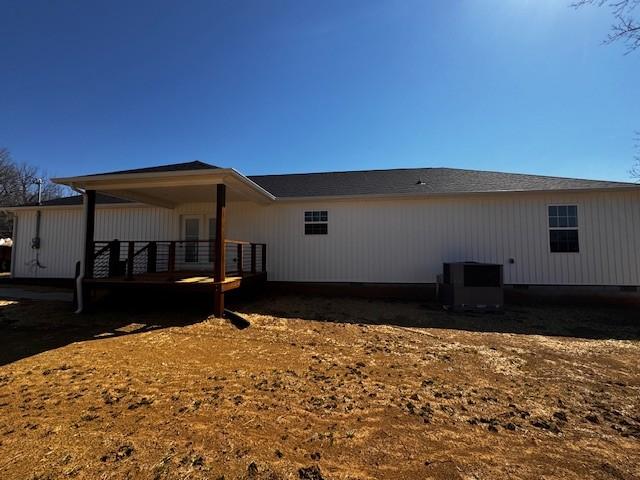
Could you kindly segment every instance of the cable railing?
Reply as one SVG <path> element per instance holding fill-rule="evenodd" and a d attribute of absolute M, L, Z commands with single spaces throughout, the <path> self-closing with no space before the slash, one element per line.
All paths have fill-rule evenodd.
<path fill-rule="evenodd" d="M 122 277 L 132 280 L 136 275 L 168 272 L 203 272 L 213 276 L 216 271 L 216 240 L 143 241 L 129 241 L 111 240 L 111 241 L 93 241 L 93 268 L 92 277 L 98 279 L 103 278 Z M 266 272 L 266 244 L 231 240 L 224 240 L 225 276 L 241 276 Z"/>

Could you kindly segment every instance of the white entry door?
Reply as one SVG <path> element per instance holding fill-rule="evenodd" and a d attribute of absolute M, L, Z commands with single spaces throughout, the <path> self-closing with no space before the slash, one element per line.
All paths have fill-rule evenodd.
<path fill-rule="evenodd" d="M 184 247 L 184 262 L 188 264 L 199 263 L 199 245 L 197 241 L 200 239 L 200 216 L 185 216 L 183 219 L 183 240 L 185 240 Z"/>
<path fill-rule="evenodd" d="M 215 239 L 215 218 L 208 215 L 188 214 L 181 217 L 181 236 L 176 255 L 176 259 L 181 270 L 211 270 L 213 267 L 214 256 L 213 251 L 214 246 L 212 242 L 207 241 Z"/>

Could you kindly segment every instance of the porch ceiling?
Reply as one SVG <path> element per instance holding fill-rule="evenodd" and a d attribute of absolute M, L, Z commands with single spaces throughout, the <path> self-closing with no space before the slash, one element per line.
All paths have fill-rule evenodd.
<path fill-rule="evenodd" d="M 215 185 L 222 184 L 227 186 L 227 199 L 232 201 L 247 200 L 259 203 L 270 203 L 275 197 L 243 175 L 232 169 L 217 169 L 208 171 L 197 170 L 173 172 L 161 172 L 129 173 L 106 175 L 96 175 L 53 179 L 54 182 L 72 187 L 98 191 L 122 198 L 143 203 L 169 208 L 173 208 L 183 203 L 200 202 L 215 202 L 216 194 Z"/>

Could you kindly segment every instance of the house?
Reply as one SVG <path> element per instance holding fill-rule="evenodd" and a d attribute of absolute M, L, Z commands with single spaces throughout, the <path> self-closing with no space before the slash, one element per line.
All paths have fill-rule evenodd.
<path fill-rule="evenodd" d="M 444 262 L 469 260 L 504 264 L 505 285 L 577 285 L 637 287 L 640 283 L 640 184 L 442 168 L 424 168 L 253 176 L 197 161 L 186 163 L 58 179 L 54 180 L 79 191 L 79 195 L 11 209 L 15 217 L 12 276 L 16 278 L 77 278 L 78 286 L 86 290 L 100 282 L 105 285 L 127 282 L 131 285 L 163 282 L 207 288 L 215 293 L 217 315 L 222 313 L 225 292 L 253 279 L 283 282 L 332 282 L 434 284 Z"/>

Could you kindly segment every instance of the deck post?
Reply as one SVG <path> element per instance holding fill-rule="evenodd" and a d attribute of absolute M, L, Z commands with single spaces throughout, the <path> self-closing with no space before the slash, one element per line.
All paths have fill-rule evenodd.
<path fill-rule="evenodd" d="M 84 278 L 92 278 L 94 271 L 94 243 L 95 221 L 95 214 L 96 194 L 95 190 L 86 190 L 83 199 L 85 206 L 85 215 L 84 262 Z"/>
<path fill-rule="evenodd" d="M 254 274 L 256 273 L 256 244 L 252 243 L 251 244 L 251 273 Z"/>
<path fill-rule="evenodd" d="M 126 278 L 128 280 L 132 280 L 133 278 L 134 261 L 135 245 L 133 241 L 129 241 L 128 244 L 127 265 L 127 269 Z"/>
<path fill-rule="evenodd" d="M 261 272 L 266 272 L 266 268 L 267 260 L 266 255 L 267 246 L 266 244 L 262 244 L 262 253 L 261 258 L 262 268 Z"/>
<path fill-rule="evenodd" d="M 172 240 L 169 244 L 168 257 L 168 263 L 167 268 L 169 272 L 174 272 L 175 268 L 176 252 L 176 242 Z"/>
<path fill-rule="evenodd" d="M 242 277 L 243 275 L 243 244 L 238 242 L 237 247 L 237 252 L 238 272 L 238 276 Z"/>
<path fill-rule="evenodd" d="M 219 318 L 222 318 L 224 313 L 224 294 L 221 282 L 225 281 L 225 227 L 226 221 L 225 217 L 226 203 L 226 185 L 222 184 L 218 184 L 216 190 L 216 239 L 215 246 L 214 283 L 215 287 L 214 296 L 214 315 Z"/>
<path fill-rule="evenodd" d="M 152 273 L 156 273 L 157 255 L 157 244 L 155 241 L 149 242 L 147 253 L 147 272 Z"/>
<path fill-rule="evenodd" d="M 113 277 L 120 274 L 120 244 L 119 240 L 115 239 L 110 242 L 109 251 L 109 277 Z"/>
<path fill-rule="evenodd" d="M 94 245 L 96 190 L 85 190 L 83 197 L 85 234 L 84 239 L 84 256 L 82 264 L 82 278 L 76 281 L 76 288 L 79 289 L 80 295 L 76 294 L 78 298 L 80 307 L 76 310 L 79 313 L 88 307 L 90 302 L 91 294 L 90 286 L 83 280 L 93 278 L 94 270 L 94 261 L 95 249 Z"/>

